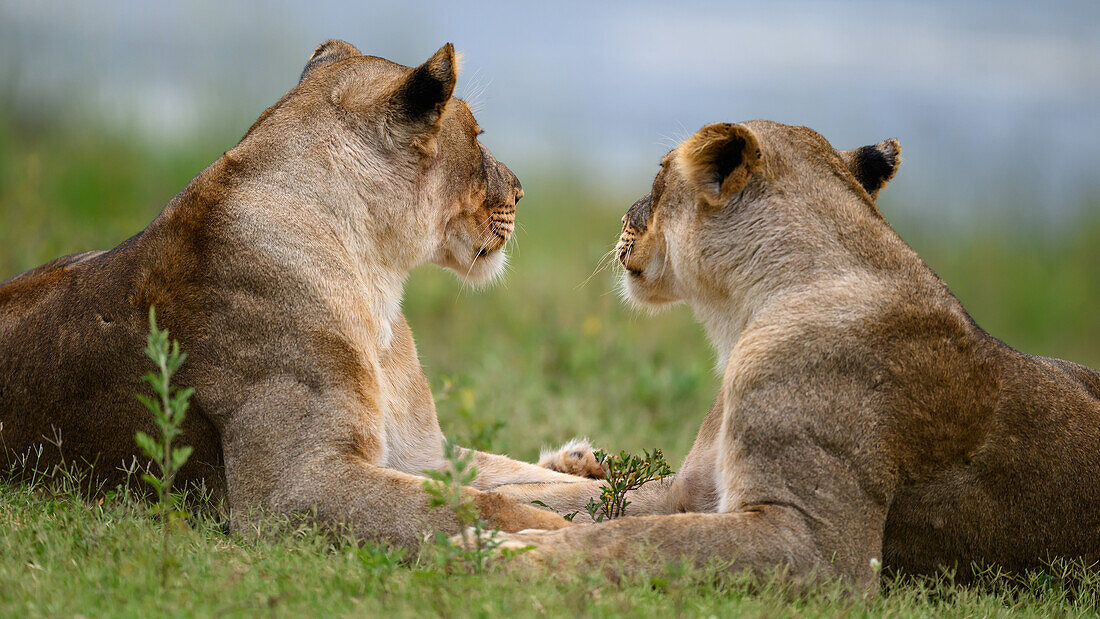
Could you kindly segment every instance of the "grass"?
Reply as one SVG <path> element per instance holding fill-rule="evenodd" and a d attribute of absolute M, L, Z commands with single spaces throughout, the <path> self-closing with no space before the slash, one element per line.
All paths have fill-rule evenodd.
<path fill-rule="evenodd" d="M 446 572 L 434 561 L 404 562 L 385 548 L 334 541 L 306 527 L 271 539 L 245 540 L 227 535 L 218 523 L 196 516 L 172 531 L 176 563 L 166 588 L 159 587 L 159 525 L 142 504 L 124 496 L 89 502 L 45 484 L 30 488 L 0 481 L 0 615 L 295 614 L 506 615 L 734 615 L 868 614 L 994 616 L 1017 611 L 1032 615 L 1097 613 L 1097 572 L 1081 568 L 1048 570 L 1022 579 L 991 576 L 977 586 L 959 586 L 947 579 L 889 581 L 875 600 L 844 599 L 828 588 L 800 598 L 775 588 L 668 567 L 646 577 L 609 580 L 580 565 L 555 578 L 535 578 L 492 570 L 481 576 Z M 428 266 L 413 273 L 404 305 L 435 393 L 444 432 L 461 443 L 534 461 L 540 446 L 587 434 L 598 447 L 634 452 L 660 447 L 675 469 L 685 455 L 718 388 L 711 350 L 686 309 L 679 307 L 650 317 L 627 309 L 617 300 L 611 269 L 589 277 L 617 236 L 621 214 L 635 196 L 613 195 L 570 178 L 530 178 L 519 170 L 529 197 L 522 202 L 511 270 L 503 285 L 483 292 L 463 287 L 449 274 Z M 65 253 L 112 246 L 141 229 L 194 174 L 220 154 L 236 136 L 199 139 L 189 145 L 152 151 L 123 136 L 106 135 L 84 126 L 30 131 L 0 119 L 0 280 Z M 902 234 L 950 285 L 982 326 L 1025 352 L 1058 356 L 1100 368 L 1100 217 L 1087 218 L 1062 233 L 1040 237 L 996 224 L 945 232 L 926 222 L 906 223 L 906 208 L 887 191 L 881 206 Z"/>
<path fill-rule="evenodd" d="M 593 616 L 798 616 L 812 614 L 939 616 L 1000 616 L 1019 611 L 1029 615 L 1086 615 L 1100 610 L 1100 573 L 1073 566 L 1020 578 L 989 576 L 978 585 L 960 586 L 946 576 L 930 579 L 888 579 L 881 595 L 868 600 L 846 597 L 830 586 L 798 596 L 775 584 L 760 584 L 743 577 L 716 577 L 712 570 L 687 570 L 675 565 L 659 567 L 649 574 L 610 580 L 582 566 L 565 568 L 558 575 L 534 577 L 495 569 L 480 575 L 445 570 L 431 559 L 410 564 L 386 547 L 335 540 L 309 527 L 291 528 L 286 535 L 249 541 L 227 536 L 217 522 L 197 517 L 173 532 L 177 562 L 162 589 L 159 574 L 160 523 L 130 499 L 114 499 L 93 505 L 65 490 L 53 491 L 48 483 L 35 488 L 0 483 L 0 616 L 150 615 L 271 615 L 502 616 L 570 615 Z"/>

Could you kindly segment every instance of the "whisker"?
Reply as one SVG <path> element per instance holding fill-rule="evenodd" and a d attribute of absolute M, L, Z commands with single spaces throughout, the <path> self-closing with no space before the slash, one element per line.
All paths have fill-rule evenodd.
<path fill-rule="evenodd" d="M 657 136 L 661 139 L 656 143 L 660 146 L 674 147 L 678 143 L 674 136 L 662 133 Z"/>
<path fill-rule="evenodd" d="M 478 249 L 475 253 L 474 257 L 471 261 L 467 271 L 464 276 L 460 281 L 460 286 L 458 294 L 456 295 L 455 304 L 458 302 L 469 283 L 468 278 L 474 267 L 477 263 L 477 260 L 483 250 L 487 247 L 487 243 L 492 239 L 491 235 L 484 238 Z"/>
<path fill-rule="evenodd" d="M 464 100 L 470 99 L 473 91 L 473 86 L 477 83 L 482 69 L 479 67 L 474 70 L 474 73 L 464 80 L 463 90 L 460 98 Z"/>
<path fill-rule="evenodd" d="M 602 255 L 598 261 L 597 265 L 591 274 L 583 281 L 574 288 L 576 289 L 580 289 L 589 283 L 596 275 L 604 270 L 611 265 L 616 253 L 617 245 Z"/>
<path fill-rule="evenodd" d="M 680 130 L 679 135 L 675 137 L 677 137 L 675 146 L 687 140 L 690 135 L 693 133 L 689 131 L 679 119 L 677 119 L 676 122 Z"/>
<path fill-rule="evenodd" d="M 476 114 L 483 109 L 485 101 L 484 95 L 492 83 L 492 78 L 486 81 L 483 75 L 478 68 L 464 87 L 464 94 L 462 97 L 470 108 L 472 112 Z"/>
<path fill-rule="evenodd" d="M 485 229 L 491 224 L 492 220 L 492 213 L 490 213 L 482 223 L 475 228 L 474 233 L 475 234 L 479 233 Z"/>

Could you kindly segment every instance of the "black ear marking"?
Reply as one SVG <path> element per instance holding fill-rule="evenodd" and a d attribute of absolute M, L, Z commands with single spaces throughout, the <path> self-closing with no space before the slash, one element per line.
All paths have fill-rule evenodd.
<path fill-rule="evenodd" d="M 303 81 L 309 73 L 317 69 L 361 54 L 358 49 L 346 42 L 338 40 L 330 40 L 323 43 L 316 48 L 308 60 L 300 76 L 299 83 Z"/>
<path fill-rule="evenodd" d="M 394 98 L 395 106 L 409 118 L 418 119 L 432 112 L 439 112 L 452 95 L 456 80 L 455 52 L 452 43 L 447 43 L 428 60 L 412 71 L 395 93 Z"/>
<path fill-rule="evenodd" d="M 901 149 L 899 142 L 895 139 L 889 139 L 874 145 L 869 145 L 846 151 L 841 151 L 840 155 L 856 179 L 874 201 L 881 190 L 896 173 L 901 163 L 900 155 Z"/>
<path fill-rule="evenodd" d="M 410 77 L 402 93 L 401 102 L 405 111 L 412 116 L 420 116 L 445 99 L 443 83 L 423 67 L 418 67 Z"/>
<path fill-rule="evenodd" d="M 859 179 L 861 183 L 869 192 L 878 190 L 892 177 L 895 171 L 893 160 L 875 146 L 868 145 L 858 148 L 856 154 L 861 172 Z"/>

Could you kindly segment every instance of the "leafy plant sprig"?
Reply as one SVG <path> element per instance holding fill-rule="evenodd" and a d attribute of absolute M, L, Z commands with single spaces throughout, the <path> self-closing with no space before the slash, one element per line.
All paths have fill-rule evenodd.
<path fill-rule="evenodd" d="M 627 495 L 650 481 L 660 480 L 673 474 L 660 449 L 655 449 L 651 452 L 643 450 L 643 455 L 634 455 L 622 450 L 618 456 L 599 450 L 594 452 L 597 461 L 603 468 L 606 473 L 606 485 L 601 487 L 601 493 L 598 499 L 590 499 L 585 508 L 594 522 L 600 522 L 624 516 L 628 505 Z"/>
<path fill-rule="evenodd" d="M 181 433 L 190 398 L 195 391 L 191 388 L 173 388 L 170 380 L 188 356 L 180 351 L 178 341 L 170 341 L 168 330 L 159 330 L 156 324 L 155 309 L 151 306 L 149 312 L 150 329 L 147 338 L 145 353 L 157 366 L 157 371 L 147 372 L 142 379 L 151 386 L 156 398 L 139 393 L 135 396 L 152 414 L 154 422 L 161 433 L 157 438 L 140 431 L 135 434 L 136 443 L 159 471 L 159 475 L 145 473 L 141 478 L 156 491 L 158 499 L 152 510 L 160 515 L 164 534 L 163 538 L 161 576 L 162 586 L 166 585 L 169 564 L 171 557 L 169 550 L 169 535 L 172 522 L 187 514 L 176 507 L 172 492 L 173 484 L 178 473 L 192 453 L 192 446 L 173 447 L 173 443 Z"/>
<path fill-rule="evenodd" d="M 492 529 L 482 520 L 472 497 L 465 493 L 465 488 L 473 482 L 477 474 L 476 468 L 472 463 L 472 454 L 459 448 L 453 440 L 443 440 L 444 455 L 447 465 L 441 470 L 424 471 L 429 478 L 423 482 L 423 488 L 429 495 L 429 508 L 449 508 L 454 514 L 463 534 L 471 533 L 473 538 L 463 545 L 456 544 L 443 532 L 436 532 L 436 544 L 442 553 L 446 569 L 451 570 L 456 563 L 464 567 L 466 571 L 481 575 L 488 565 L 490 558 L 503 542 L 496 529 Z M 506 557 L 511 553 L 505 550 L 501 553 Z"/>

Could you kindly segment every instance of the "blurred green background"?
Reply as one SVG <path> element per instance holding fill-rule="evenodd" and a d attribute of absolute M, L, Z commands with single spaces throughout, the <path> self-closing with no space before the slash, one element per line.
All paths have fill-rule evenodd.
<path fill-rule="evenodd" d="M 519 206 L 517 234 L 507 277 L 497 287 L 479 291 L 460 284 L 453 275 L 431 266 L 415 271 L 408 285 L 405 308 L 436 396 L 443 430 L 472 445 L 532 460 L 540 447 L 584 434 L 602 446 L 634 450 L 658 446 L 675 465 L 684 457 L 719 385 L 711 350 L 687 309 L 679 306 L 651 316 L 627 308 L 618 299 L 615 269 L 595 270 L 617 238 L 622 212 L 646 187 L 629 194 L 576 175 L 554 175 L 552 165 L 543 176 L 522 178 L 528 196 Z M 11 116 L 0 119 L 0 280 L 65 253 L 113 246 L 142 228 L 189 179 L 238 140 L 240 131 L 154 144 L 123 132 L 58 119 L 46 124 L 19 122 Z M 982 327 L 1024 352 L 1066 358 L 1100 368 L 1100 218 L 1096 204 L 1084 204 L 1077 219 L 1060 231 L 1036 233 L 1005 219 L 967 227 L 939 226 L 892 199 L 889 187 L 879 203 L 888 219 L 956 293 Z"/>
<path fill-rule="evenodd" d="M 651 315 L 626 308 L 617 297 L 614 268 L 593 273 L 617 238 L 622 211 L 648 188 L 661 155 L 704 123 L 762 118 L 813 127 L 840 149 L 899 137 L 905 162 L 879 202 L 889 221 L 958 295 L 982 327 L 1025 352 L 1057 356 L 1100 367 L 1100 21 L 1100 4 L 1083 0 L 1038 4 L 1015 0 L 840 0 L 767 3 L 621 1 L 538 4 L 491 0 L 476 3 L 325 0 L 149 3 L 138 0 L 0 0 L 0 280 L 62 254 L 112 246 L 142 228 L 189 179 L 236 142 L 259 113 L 292 86 L 314 46 L 328 38 L 344 38 L 365 51 L 409 65 L 421 62 L 448 40 L 465 56 L 456 93 L 470 101 L 487 133 L 482 139 L 522 179 L 525 189 L 509 274 L 499 286 L 482 292 L 464 287 L 450 274 L 428 266 L 413 273 L 405 303 L 446 431 L 475 446 L 533 459 L 540 447 L 580 434 L 610 448 L 662 447 L 675 465 L 683 456 L 718 387 L 711 350 L 684 306 Z"/>

